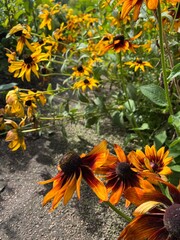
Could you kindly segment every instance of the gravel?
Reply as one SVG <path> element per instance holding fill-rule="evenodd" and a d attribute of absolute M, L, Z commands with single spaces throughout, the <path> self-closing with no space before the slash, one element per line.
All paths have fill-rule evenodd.
<path fill-rule="evenodd" d="M 123 134 L 121 129 L 113 129 L 112 125 L 104 124 L 99 135 L 92 129 L 88 129 L 81 125 L 70 124 L 66 127 L 67 137 L 64 137 L 62 133 L 56 129 L 50 134 L 45 133 L 40 138 L 33 138 L 30 136 L 26 139 L 27 149 L 24 153 L 20 150 L 11 153 L 3 139 L 1 139 L 0 146 L 0 209 L 1 213 L 0 218 L 0 240 L 82 240 L 116 240 L 126 223 L 126 222 L 104 204 L 101 204 L 88 186 L 84 183 L 82 184 L 80 201 L 79 202 L 75 194 L 65 208 L 62 204 L 53 212 L 49 213 L 50 204 L 42 207 L 43 196 L 51 189 L 51 184 L 43 185 L 38 185 L 37 182 L 55 176 L 57 172 L 56 167 L 59 157 L 66 152 L 73 149 L 79 153 L 90 151 L 94 145 L 98 144 L 103 138 L 108 141 L 109 147 L 112 151 L 114 143 L 123 146 Z M 129 214 L 130 210 L 125 209 L 123 199 L 118 207 Z"/>

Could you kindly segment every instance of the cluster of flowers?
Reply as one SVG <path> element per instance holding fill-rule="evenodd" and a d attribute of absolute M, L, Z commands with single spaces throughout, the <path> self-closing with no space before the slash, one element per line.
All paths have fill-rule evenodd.
<path fill-rule="evenodd" d="M 45 105 L 46 101 L 46 96 L 45 98 L 44 92 L 38 91 L 34 91 L 30 90 L 24 91 L 24 90 L 17 87 L 15 87 L 15 89 L 8 92 L 6 96 L 6 103 L 5 108 L 1 108 L 0 111 L 1 118 L 0 119 L 0 130 L 2 131 L 6 129 L 7 133 L 5 141 L 10 142 L 9 144 L 9 148 L 13 151 L 17 151 L 16 150 L 21 147 L 24 151 L 26 148 L 23 131 L 24 132 L 26 132 L 25 124 L 30 123 L 32 128 L 32 129 L 36 129 L 38 126 L 36 115 L 37 110 L 37 106 L 38 104 Z M 16 121 L 15 121 L 11 119 L 6 119 L 6 115 L 9 118 L 15 118 Z M 17 121 L 19 121 L 18 125 Z"/>
<path fill-rule="evenodd" d="M 125 228 L 120 235 L 118 239 L 130 240 L 135 239 L 142 240 L 146 239 L 151 240 L 179 240 L 180 201 L 180 190 L 168 182 L 166 175 L 170 174 L 171 170 L 167 165 L 174 159 L 169 155 L 169 151 L 162 147 L 157 151 L 154 145 L 150 147 L 146 144 L 144 153 L 142 150 L 131 151 L 127 156 L 119 145 L 115 144 L 114 148 L 116 155 L 111 154 L 108 149 L 106 140 L 103 140 L 100 144 L 96 146 L 87 154 L 81 154 L 80 156 L 75 152 L 70 152 L 64 155 L 60 160 L 58 166 L 58 173 L 55 177 L 38 183 L 43 184 L 53 183 L 53 188 L 45 195 L 43 202 L 43 206 L 52 200 L 52 206 L 50 211 L 53 211 L 59 204 L 62 199 L 65 206 L 72 197 L 75 191 L 79 200 L 80 198 L 80 185 L 83 178 L 93 191 L 102 202 L 109 202 L 113 205 L 118 204 L 123 194 L 126 200 L 125 204 L 127 208 L 132 202 L 137 207 L 134 213 L 135 217 Z M 169 192 L 166 196 L 162 190 L 166 186 Z"/>

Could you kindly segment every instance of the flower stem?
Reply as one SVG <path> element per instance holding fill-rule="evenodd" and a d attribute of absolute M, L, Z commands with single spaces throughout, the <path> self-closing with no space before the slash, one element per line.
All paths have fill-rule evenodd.
<path fill-rule="evenodd" d="M 168 107 L 168 110 L 171 115 L 173 115 L 173 110 L 170 97 L 169 94 L 168 84 L 167 80 L 166 65 L 165 58 L 165 54 L 163 42 L 163 28 L 162 24 L 161 9 L 160 0 L 158 2 L 158 16 L 159 32 L 160 43 L 161 57 L 161 61 L 163 76 L 163 80 L 165 92 L 166 99 Z"/>
<path fill-rule="evenodd" d="M 108 201 L 107 202 L 103 202 L 107 205 L 120 216 L 124 218 L 127 222 L 131 222 L 132 220 L 132 219 L 118 209 L 112 204 Z"/>

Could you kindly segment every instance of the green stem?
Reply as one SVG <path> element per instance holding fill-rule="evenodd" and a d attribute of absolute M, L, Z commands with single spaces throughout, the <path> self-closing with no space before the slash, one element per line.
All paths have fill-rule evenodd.
<path fill-rule="evenodd" d="M 112 204 L 108 201 L 107 202 L 103 202 L 107 205 L 120 216 L 124 218 L 127 222 L 131 222 L 132 220 L 132 219 L 118 209 Z"/>
<path fill-rule="evenodd" d="M 125 99 L 127 102 L 129 107 L 130 113 L 130 122 L 133 128 L 137 129 L 138 127 L 138 125 L 135 118 L 132 108 L 128 95 L 128 94 L 125 81 L 124 80 L 123 68 L 122 63 L 122 56 L 120 51 L 119 57 L 120 61 L 119 59 L 120 63 L 120 71 L 121 75 L 122 83 L 123 92 L 125 93 Z M 143 136 L 139 130 L 134 130 L 139 137 L 141 138 L 144 143 L 145 143 L 145 140 Z"/>
<path fill-rule="evenodd" d="M 161 13 L 161 9 L 160 0 L 158 2 L 158 16 L 159 32 L 160 43 L 161 55 L 161 61 L 163 76 L 163 80 L 165 92 L 166 99 L 168 107 L 168 110 L 171 115 L 173 115 L 173 110 L 170 97 L 169 94 L 168 84 L 167 77 L 166 69 L 165 54 L 163 40 L 163 29 Z"/>

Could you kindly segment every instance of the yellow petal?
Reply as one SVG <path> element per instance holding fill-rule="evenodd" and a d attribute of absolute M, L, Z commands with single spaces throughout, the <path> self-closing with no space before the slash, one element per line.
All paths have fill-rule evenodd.
<path fill-rule="evenodd" d="M 143 214 L 147 212 L 152 209 L 161 204 L 160 202 L 154 201 L 148 201 L 141 204 L 141 205 L 137 207 L 135 211 L 134 210 L 133 215 L 137 216 L 141 214 Z"/>
<path fill-rule="evenodd" d="M 76 173 L 74 173 L 74 175 L 67 187 L 64 194 L 64 198 L 63 202 L 65 206 L 66 205 L 70 199 L 71 199 L 76 188 L 76 180 L 77 182 L 76 177 Z"/>

